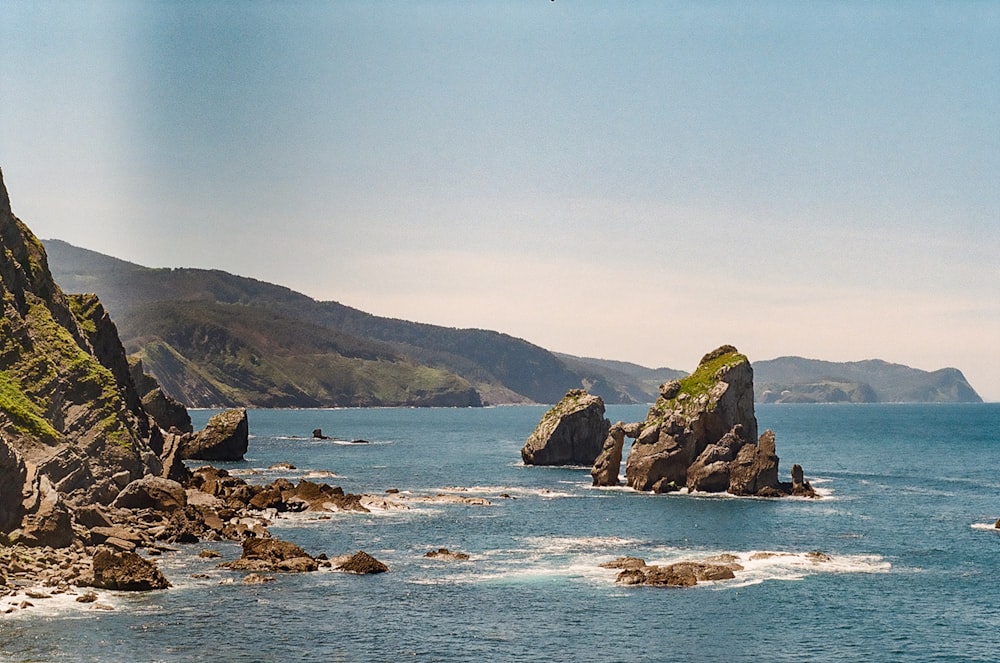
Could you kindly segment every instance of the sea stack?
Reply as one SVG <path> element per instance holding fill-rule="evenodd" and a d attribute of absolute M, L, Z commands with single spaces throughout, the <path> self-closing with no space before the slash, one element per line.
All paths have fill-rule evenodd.
<path fill-rule="evenodd" d="M 600 454 L 610 428 L 610 422 L 604 417 L 605 407 L 603 400 L 580 389 L 572 389 L 552 408 L 545 414 L 521 450 L 523 463 L 534 465 L 592 465 Z"/>

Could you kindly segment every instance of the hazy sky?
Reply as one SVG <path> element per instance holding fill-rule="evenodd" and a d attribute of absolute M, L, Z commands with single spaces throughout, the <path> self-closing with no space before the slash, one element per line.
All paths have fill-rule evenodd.
<path fill-rule="evenodd" d="M 5 0 L 0 25 L 0 161 L 15 211 L 36 233 L 147 265 L 220 268 L 384 315 L 445 325 L 497 329 L 557 351 L 691 370 L 703 353 L 729 341 L 756 360 L 791 354 L 840 361 L 877 357 L 926 369 L 957 366 L 987 400 L 1000 400 L 1000 2 L 590 2 L 579 0 L 392 2 L 25 2 Z"/>

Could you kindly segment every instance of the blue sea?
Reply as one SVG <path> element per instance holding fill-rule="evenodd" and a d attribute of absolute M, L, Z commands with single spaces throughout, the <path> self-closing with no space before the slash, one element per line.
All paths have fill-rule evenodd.
<path fill-rule="evenodd" d="M 242 574 L 218 569 L 196 553 L 212 547 L 231 560 L 240 554 L 236 543 L 196 543 L 157 559 L 174 588 L 142 594 L 103 592 L 100 601 L 115 609 L 101 612 L 59 598 L 34 601 L 37 607 L 0 620 L 0 659 L 15 661 L 750 661 L 996 661 L 1000 628 L 1000 534 L 991 528 L 1000 511 L 1000 404 L 972 405 L 766 405 L 756 408 L 760 427 L 775 429 L 783 479 L 800 462 L 824 499 L 765 499 L 677 494 L 656 496 L 627 489 L 592 489 L 588 468 L 524 467 L 518 451 L 546 408 L 261 410 L 249 412 L 252 439 L 245 462 L 221 464 L 251 482 L 312 477 L 360 494 L 397 489 L 410 498 L 408 511 L 295 515 L 273 521 L 272 534 L 299 544 L 312 554 L 339 555 L 363 549 L 391 567 L 387 575 L 355 576 L 328 571 L 278 577 L 269 585 L 242 585 Z M 738 555 L 747 568 L 735 579 L 683 589 L 620 586 L 601 563 L 629 554 L 653 563 L 700 559 L 724 553 Z M 416 501 L 438 493 L 487 498 L 489 506 Z M 611 406 L 609 419 L 631 421 L 645 418 L 645 406 Z M 423 556 L 441 547 L 470 554 L 469 561 L 440 561 Z M 813 562 L 806 554 L 816 550 L 831 556 L 830 562 Z M 294 471 L 267 470 L 278 461 L 294 464 Z M 332 440 L 310 440 L 312 429 L 321 428 Z M 195 411 L 196 427 L 213 413 Z"/>

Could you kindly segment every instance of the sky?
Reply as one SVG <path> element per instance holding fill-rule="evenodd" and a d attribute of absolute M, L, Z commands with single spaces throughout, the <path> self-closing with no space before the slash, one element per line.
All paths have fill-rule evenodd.
<path fill-rule="evenodd" d="M 381 315 L 449 326 L 494 329 L 560 352 L 692 370 L 703 353 L 730 342 L 755 361 L 789 354 L 839 362 L 876 358 L 929 370 L 957 366 L 986 400 L 1000 399 L 1000 2 L 596 2 L 577 0 L 354 2 L 157 1 L 33 2 L 5 0 L 0 30 L 0 163 L 15 212 L 36 233 L 148 266 L 214 268 L 279 284 Z"/>

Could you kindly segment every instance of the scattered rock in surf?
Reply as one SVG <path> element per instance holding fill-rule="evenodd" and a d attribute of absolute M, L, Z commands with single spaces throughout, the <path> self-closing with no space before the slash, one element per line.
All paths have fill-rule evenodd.
<path fill-rule="evenodd" d="M 467 553 L 450 551 L 448 548 L 439 548 L 439 549 L 425 553 L 424 557 L 448 561 L 463 561 L 471 559 Z"/>
<path fill-rule="evenodd" d="M 616 582 L 627 585 L 642 585 L 662 587 L 688 587 L 696 585 L 700 582 L 729 580 L 735 578 L 735 571 L 744 568 L 737 564 L 722 564 L 702 562 L 679 562 L 665 566 L 643 566 L 632 568 L 627 568 L 619 573 Z"/>
<path fill-rule="evenodd" d="M 219 558 L 222 556 L 220 552 L 212 549 L 206 549 L 199 552 L 199 557 L 206 559 L 212 559 Z"/>
<path fill-rule="evenodd" d="M 95 603 L 98 599 L 98 595 L 94 592 L 87 592 L 76 597 L 75 601 L 79 603 Z"/>
<path fill-rule="evenodd" d="M 351 444 L 369 444 L 371 443 L 367 440 L 363 439 L 356 439 L 351 441 Z"/>
<path fill-rule="evenodd" d="M 280 470 L 290 471 L 298 469 L 293 464 L 286 462 L 280 462 L 272 465 L 267 469 L 272 470 Z"/>
<path fill-rule="evenodd" d="M 312 431 L 312 437 L 315 439 L 319 439 L 326 440 L 330 439 L 329 436 L 324 435 L 321 428 L 317 428 Z"/>
<path fill-rule="evenodd" d="M 360 551 L 350 556 L 346 556 L 338 559 L 335 568 L 338 570 L 359 575 L 383 573 L 390 571 L 387 566 L 364 551 Z"/>
<path fill-rule="evenodd" d="M 624 557 L 620 557 L 612 561 L 603 563 L 599 565 L 601 568 L 616 569 L 638 569 L 646 566 L 645 560 L 636 557 L 626 556 Z"/>
<path fill-rule="evenodd" d="M 256 573 L 251 573 L 244 578 L 242 582 L 248 585 L 269 583 L 275 580 L 274 576 L 269 576 Z"/>

